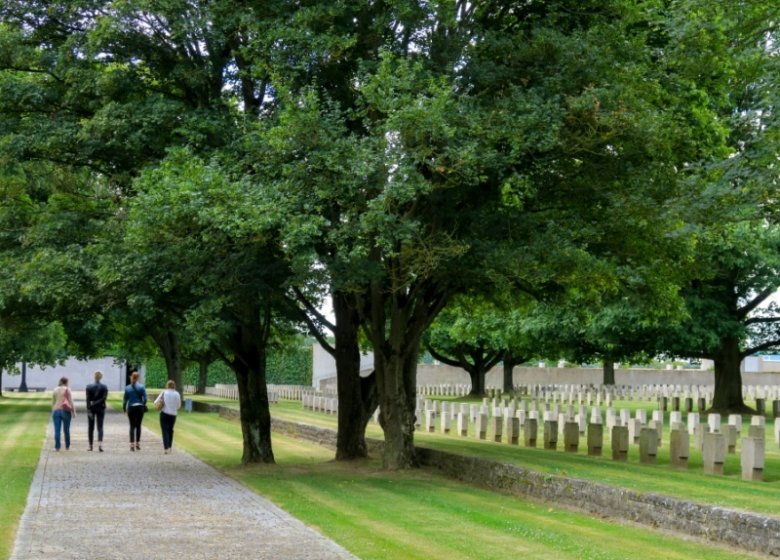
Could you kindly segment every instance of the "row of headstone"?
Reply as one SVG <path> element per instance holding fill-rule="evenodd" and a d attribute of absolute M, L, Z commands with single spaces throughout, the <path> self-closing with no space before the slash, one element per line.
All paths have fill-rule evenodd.
<path fill-rule="evenodd" d="M 268 392 L 276 394 L 279 398 L 287 400 L 301 400 L 304 393 L 311 392 L 311 386 L 297 385 L 291 385 L 269 384 L 267 386 Z"/>
<path fill-rule="evenodd" d="M 496 406 L 490 415 L 487 406 L 464 403 L 441 403 L 437 401 L 424 401 L 423 410 L 417 413 L 425 431 L 451 434 L 454 422 L 457 435 L 468 436 L 472 424 L 477 438 L 518 445 L 522 426 L 524 444 L 528 447 L 536 447 L 540 420 L 539 411 L 519 409 L 510 415 L 511 408 L 507 407 L 503 410 Z M 699 413 L 689 413 L 687 425 L 683 423 L 681 412 L 672 412 L 670 416 L 670 465 L 679 468 L 687 468 L 690 446 L 690 437 L 694 436 L 695 448 L 702 453 L 705 473 L 722 474 L 726 453 L 735 453 L 742 424 L 741 415 L 729 415 L 728 424 L 722 425 L 720 414 L 708 414 L 706 423 L 701 423 Z M 629 445 L 638 445 L 640 462 L 654 465 L 662 441 L 664 422 L 663 411 L 652 410 L 652 419 L 648 423 L 646 410 L 638 409 L 633 418 L 627 408 L 618 412 L 608 408 L 606 427 L 612 438 L 612 459 L 620 461 L 627 460 Z M 601 456 L 603 447 L 604 427 L 598 407 L 591 409 L 590 422 L 583 422 L 585 415 L 583 408 L 572 416 L 570 406 L 569 413 L 556 414 L 554 410 L 542 410 L 543 433 L 542 446 L 546 449 L 556 450 L 561 440 L 566 452 L 578 452 L 581 436 L 587 435 L 587 455 Z M 761 480 L 765 453 L 765 417 L 753 415 L 748 435 L 741 440 L 741 463 L 743 467 L 743 478 L 747 480 Z M 775 441 L 780 444 L 780 423 L 776 423 Z"/>
<path fill-rule="evenodd" d="M 647 401 L 657 402 L 661 410 L 666 410 L 691 412 L 695 410 L 703 413 L 712 402 L 713 392 L 712 386 L 680 385 L 601 386 L 577 385 L 520 385 L 514 387 L 513 395 L 530 395 L 546 402 L 606 406 L 611 406 L 614 400 Z M 774 418 L 780 417 L 780 387 L 772 386 L 751 386 L 743 386 L 743 392 L 748 400 L 754 401 L 759 415 L 768 412 L 769 405 Z M 417 389 L 420 396 L 459 396 L 467 393 L 471 386 L 442 384 L 434 386 L 423 386 Z M 503 393 L 500 388 L 488 388 L 487 393 L 489 398 L 501 397 Z"/>
<path fill-rule="evenodd" d="M 331 414 L 338 414 L 338 400 L 336 397 L 328 396 L 322 396 L 311 393 L 304 393 L 301 399 L 302 405 L 304 409 Z"/>

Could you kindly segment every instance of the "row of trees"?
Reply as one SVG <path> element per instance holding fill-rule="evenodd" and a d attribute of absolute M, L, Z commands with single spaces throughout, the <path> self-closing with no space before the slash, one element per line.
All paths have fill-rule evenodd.
<path fill-rule="evenodd" d="M 23 329 L 64 337 L 69 353 L 88 355 L 117 342 L 131 355 L 142 355 L 153 341 L 178 383 L 183 362 L 221 359 L 234 371 L 239 389 L 245 462 L 273 462 L 265 371 L 267 352 L 306 326 L 336 358 L 340 404 L 337 459 L 365 457 L 365 423 L 378 404 L 386 442 L 383 460 L 387 468 L 412 467 L 416 362 L 423 346 L 450 356 L 478 355 L 481 365 L 501 360 L 508 370 L 540 349 L 574 357 L 601 357 L 607 362 L 640 352 L 715 357 L 717 409 L 744 407 L 734 357 L 778 345 L 773 309 L 756 316 L 757 305 L 777 288 L 777 230 L 776 23 L 768 2 L 745 3 L 736 9 L 702 1 L 487 2 L 398 0 L 322 2 L 195 0 L 41 2 L 8 0 L 0 8 L 0 275 L 0 340 L 25 340 L 25 345 L 1 347 L 3 364 L 36 359 Z M 359 377 L 361 340 L 374 351 L 376 372 L 368 380 Z M 333 301 L 333 320 L 317 311 L 327 296 Z"/>

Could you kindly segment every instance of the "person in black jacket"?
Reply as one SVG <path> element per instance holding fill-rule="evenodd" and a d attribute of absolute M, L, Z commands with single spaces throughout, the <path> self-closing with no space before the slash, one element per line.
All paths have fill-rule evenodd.
<path fill-rule="evenodd" d="M 89 451 L 93 451 L 93 438 L 95 427 L 97 427 L 98 445 L 99 452 L 103 452 L 103 429 L 106 406 L 106 401 L 108 394 L 108 389 L 106 385 L 101 383 L 103 375 L 101 371 L 96 371 L 94 375 L 95 382 L 86 386 L 86 394 L 88 418 L 88 429 Z"/>

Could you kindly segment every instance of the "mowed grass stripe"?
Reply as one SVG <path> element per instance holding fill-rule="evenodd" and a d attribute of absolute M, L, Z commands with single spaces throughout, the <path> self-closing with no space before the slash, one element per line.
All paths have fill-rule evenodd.
<path fill-rule="evenodd" d="M 640 547 L 643 554 L 679 559 L 698 558 L 703 554 L 712 559 L 749 558 L 729 550 L 684 541 L 649 530 L 607 522 L 576 513 L 549 508 L 515 497 L 500 495 L 450 481 L 429 472 L 389 473 L 379 470 L 377 462 L 336 463 L 331 461 L 333 451 L 274 434 L 274 449 L 278 465 L 240 466 L 240 425 L 211 415 L 182 415 L 175 438 L 191 451 L 217 466 L 227 465 L 230 474 L 343 545 L 362 558 L 505 558 L 508 552 L 530 554 L 537 558 L 587 558 L 612 559 L 625 558 Z M 198 443 L 209 438 L 223 443 L 201 451 Z M 317 456 L 327 458 L 315 463 Z M 300 458 L 292 460 L 288 453 Z"/>
<path fill-rule="evenodd" d="M 40 455 L 41 448 L 45 438 L 47 424 L 50 420 L 50 395 L 38 393 L 31 394 L 15 394 L 0 399 L 0 456 L 2 456 L 2 468 L 0 468 L 0 558 L 6 559 L 10 556 L 19 521 L 23 512 L 31 483 Z"/>
<path fill-rule="evenodd" d="M 419 443 L 453 453 L 490 458 L 512 464 L 533 471 L 590 480 L 605 484 L 631 489 L 640 492 L 650 492 L 672 496 L 701 503 L 741 508 L 776 516 L 780 515 L 780 482 L 748 482 L 740 480 L 740 476 L 712 476 L 703 474 L 701 465 L 689 465 L 688 470 L 674 470 L 668 465 L 639 465 L 638 458 L 630 459 L 628 463 L 615 462 L 608 457 L 597 459 L 556 451 L 521 448 L 498 445 L 491 449 L 486 443 L 479 449 L 470 442 L 437 440 L 429 445 L 425 437 L 419 437 Z M 729 463 L 740 460 L 733 455 L 728 458 Z M 482 454 L 477 451 L 484 447 Z"/>
<path fill-rule="evenodd" d="M 527 502 L 473 489 L 434 478 L 422 480 L 398 478 L 380 479 L 375 472 L 361 479 L 329 481 L 328 477 L 308 472 L 290 474 L 266 471 L 262 480 L 247 481 L 261 493 L 274 499 L 281 506 L 309 523 L 313 517 L 330 537 L 349 546 L 354 553 L 363 558 L 395 558 L 400 552 L 383 543 L 389 539 L 416 543 L 414 549 L 403 551 L 402 557 L 419 558 L 442 558 L 464 553 L 466 558 L 504 558 L 509 550 L 542 558 L 626 558 L 627 542 L 641 543 L 643 552 L 655 553 L 662 557 L 694 558 L 703 552 L 701 545 L 659 535 L 643 529 L 596 520 L 580 514 L 544 508 Z M 745 557 L 715 548 L 705 547 L 708 558 L 734 558 Z M 337 530 L 330 530 L 325 524 L 328 518 Z M 350 518 L 350 524 L 344 528 L 342 518 Z M 388 554 L 374 556 L 378 548 Z M 370 535 L 370 542 L 365 543 L 365 535 Z M 668 555 L 669 547 L 676 552 Z M 438 543 L 436 549 L 429 543 Z"/>

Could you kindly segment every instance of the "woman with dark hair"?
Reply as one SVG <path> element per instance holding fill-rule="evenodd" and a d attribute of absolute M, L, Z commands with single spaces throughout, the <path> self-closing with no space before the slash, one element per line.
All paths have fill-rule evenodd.
<path fill-rule="evenodd" d="M 54 389 L 52 397 L 52 417 L 54 425 L 55 441 L 55 451 L 60 451 L 61 447 L 61 430 L 64 434 L 65 444 L 66 451 L 70 448 L 70 427 L 71 419 L 76 417 L 75 407 L 73 403 L 71 392 L 68 386 L 68 377 L 61 377 L 58 387 Z"/>
<path fill-rule="evenodd" d="M 123 409 L 128 416 L 130 427 L 130 451 L 140 450 L 140 445 L 141 427 L 144 414 L 147 409 L 147 399 L 146 390 L 143 384 L 138 383 L 139 375 L 138 370 L 132 369 L 130 377 L 130 384 L 126 386 L 123 401 Z"/>

